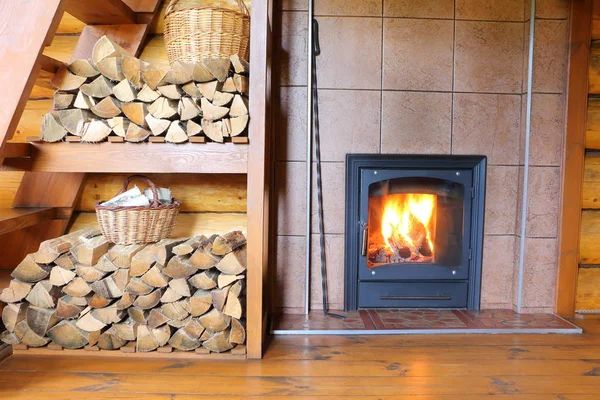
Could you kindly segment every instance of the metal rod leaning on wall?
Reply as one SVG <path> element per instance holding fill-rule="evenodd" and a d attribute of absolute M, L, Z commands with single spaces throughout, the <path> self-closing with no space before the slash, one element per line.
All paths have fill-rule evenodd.
<path fill-rule="evenodd" d="M 311 260 L 311 211 L 312 189 L 312 146 L 313 124 L 313 78 L 312 74 L 313 66 L 313 26 L 314 0 L 308 0 L 308 13 L 307 17 L 308 31 L 307 50 L 308 54 L 307 59 L 308 66 L 307 71 L 307 140 L 306 167 L 306 257 L 305 302 L 305 312 L 308 316 L 310 309 L 310 280 L 311 276 L 310 272 Z"/>

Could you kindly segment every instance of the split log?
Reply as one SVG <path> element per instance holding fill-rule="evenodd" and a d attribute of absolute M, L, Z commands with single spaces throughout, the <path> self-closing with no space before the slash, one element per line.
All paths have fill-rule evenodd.
<path fill-rule="evenodd" d="M 150 69 L 150 68 L 142 73 L 142 77 L 145 83 L 153 90 L 157 90 L 157 87 L 164 84 L 166 75 L 167 75 L 167 71 L 160 69 Z"/>
<path fill-rule="evenodd" d="M 222 311 L 224 315 L 227 315 L 233 318 L 238 319 L 242 318 L 243 312 L 242 305 L 239 298 L 233 293 L 229 292 L 227 298 L 225 305 Z"/>
<path fill-rule="evenodd" d="M 202 341 L 204 341 L 210 339 L 214 333 L 215 332 L 210 331 L 206 329 L 205 329 L 203 333 L 201 334 L 200 339 Z"/>
<path fill-rule="evenodd" d="M 94 267 L 81 264 L 76 264 L 76 272 L 79 277 L 83 278 L 86 282 L 91 283 L 98 281 L 104 278 L 107 273 L 100 270 Z"/>
<path fill-rule="evenodd" d="M 32 285 L 28 283 L 15 280 L 11 280 L 8 288 L 4 288 L 0 294 L 0 302 L 9 303 L 14 303 L 22 301 L 29 293 L 31 291 Z"/>
<path fill-rule="evenodd" d="M 189 97 L 185 96 L 181 98 L 178 107 L 178 112 L 181 121 L 187 121 L 192 119 L 200 115 L 200 109 L 194 100 Z"/>
<path fill-rule="evenodd" d="M 28 303 L 32 305 L 37 307 L 48 308 L 54 308 L 56 305 L 56 300 L 60 292 L 60 288 L 53 286 L 48 280 L 44 280 L 35 284 L 25 299 Z"/>
<path fill-rule="evenodd" d="M 230 285 L 240 280 L 244 279 L 244 276 L 240 275 L 236 276 L 237 275 L 219 274 L 218 279 L 218 286 L 220 289 Z"/>
<path fill-rule="evenodd" d="M 248 125 L 249 119 L 249 115 L 245 115 L 243 116 L 231 118 L 229 119 L 231 128 L 230 132 L 230 136 L 233 137 L 238 136 L 243 133 Z"/>
<path fill-rule="evenodd" d="M 234 97 L 235 96 L 231 93 L 216 91 L 214 94 L 212 103 L 216 106 L 226 106 L 231 103 Z"/>
<path fill-rule="evenodd" d="M 203 59 L 202 61 L 207 70 L 220 82 L 224 82 L 228 76 L 231 64 L 230 59 Z"/>
<path fill-rule="evenodd" d="M 194 66 L 193 64 L 185 63 L 179 61 L 175 61 L 171 66 L 171 68 L 168 72 L 165 77 L 165 81 L 172 84 L 181 85 L 185 84 L 193 80 L 193 74 Z"/>
<path fill-rule="evenodd" d="M 78 135 L 81 136 L 81 141 L 85 142 L 94 143 L 100 142 L 110 135 L 112 130 L 104 120 L 94 119 L 87 121 L 81 121 L 78 130 Z"/>
<path fill-rule="evenodd" d="M 136 296 L 128 293 L 123 293 L 123 294 L 116 303 L 119 310 L 125 310 L 132 306 L 136 298 Z"/>
<path fill-rule="evenodd" d="M 129 269 L 130 276 L 137 277 L 141 276 L 146 273 L 155 262 L 154 251 L 154 246 L 149 245 L 136 254 L 132 259 L 130 268 Z"/>
<path fill-rule="evenodd" d="M 175 320 L 182 320 L 186 318 L 190 315 L 189 311 L 185 308 L 189 308 L 186 301 L 179 302 L 175 302 L 164 304 L 161 307 L 162 313 L 170 319 Z"/>
<path fill-rule="evenodd" d="M 222 133 L 223 137 L 230 137 L 231 135 L 231 123 L 229 118 L 224 118 L 221 120 L 222 126 L 221 124 L 222 129 Z"/>
<path fill-rule="evenodd" d="M 190 82 L 182 86 L 182 90 L 188 95 L 193 98 L 198 98 L 202 97 L 202 94 L 199 89 L 195 82 Z"/>
<path fill-rule="evenodd" d="M 96 101 L 90 96 L 84 94 L 83 92 L 79 91 L 76 96 L 73 106 L 77 108 L 89 110 L 90 109 L 96 104 Z"/>
<path fill-rule="evenodd" d="M 248 95 L 249 91 L 249 81 L 247 76 L 244 76 L 239 74 L 235 74 L 233 77 L 234 84 L 237 91 L 238 92 L 245 95 Z"/>
<path fill-rule="evenodd" d="M 90 97 L 99 98 L 104 98 L 109 96 L 113 93 L 115 85 L 103 76 L 100 76 L 90 83 L 84 84 L 81 86 L 80 91 L 86 95 Z"/>
<path fill-rule="evenodd" d="M 196 318 L 191 318 L 186 324 L 183 328 L 187 334 L 191 336 L 192 338 L 199 339 L 205 329 L 198 321 Z"/>
<path fill-rule="evenodd" d="M 24 302 L 24 303 L 7 304 L 2 310 L 2 321 L 6 329 L 11 332 L 14 332 L 17 324 L 24 320 L 25 320 L 27 311 L 29 304 Z"/>
<path fill-rule="evenodd" d="M 79 76 L 74 74 L 69 71 L 67 67 L 65 67 L 60 69 L 55 73 L 50 82 L 52 86 L 61 91 L 72 91 L 77 89 L 86 82 L 86 77 Z"/>
<path fill-rule="evenodd" d="M 186 256 L 173 256 L 170 260 L 167 266 L 163 272 L 168 276 L 174 279 L 181 278 L 187 278 L 191 276 L 197 272 L 197 268 L 190 262 L 190 257 Z"/>
<path fill-rule="evenodd" d="M 164 239 L 152 246 L 154 261 L 163 266 L 168 264 L 168 263 L 173 256 L 174 255 L 173 250 L 176 246 L 186 241 L 186 238 L 172 238 L 174 239 L 167 238 L 169 239 Z"/>
<path fill-rule="evenodd" d="M 160 94 L 168 99 L 174 100 L 178 100 L 181 99 L 183 93 L 184 93 L 182 89 L 178 86 L 173 84 L 159 86 L 158 85 L 157 90 Z"/>
<path fill-rule="evenodd" d="M 142 102 L 133 102 L 129 103 L 125 103 L 120 106 L 125 116 L 133 123 L 142 127 L 146 127 L 146 122 L 145 118 L 147 114 L 148 110 L 146 104 Z"/>
<path fill-rule="evenodd" d="M 52 340 L 55 343 L 66 349 L 77 349 L 82 348 L 90 343 L 90 336 L 96 336 L 88 332 L 84 331 L 77 327 L 75 321 L 67 320 L 63 320 L 48 331 L 48 335 Z"/>
<path fill-rule="evenodd" d="M 34 261 L 34 254 L 28 254 L 25 258 L 15 269 L 11 274 L 12 277 L 22 282 L 31 283 L 35 283 L 44 279 L 49 275 L 50 271 L 50 267 L 46 265 L 40 265 Z"/>
<path fill-rule="evenodd" d="M 96 115 L 102 118 L 108 119 L 109 118 L 115 117 L 121 114 L 121 103 L 117 100 L 110 96 L 106 97 L 92 107 L 91 106 L 91 111 Z"/>
<path fill-rule="evenodd" d="M 205 314 L 212 306 L 212 296 L 210 291 L 200 289 L 196 291 L 190 299 L 190 314 L 194 317 L 198 317 Z"/>
<path fill-rule="evenodd" d="M 127 119 L 121 116 L 119 117 L 114 117 L 110 119 L 106 120 L 108 125 L 117 136 L 125 138 L 126 134 L 126 133 L 130 123 Z"/>
<path fill-rule="evenodd" d="M 116 271 L 111 275 L 118 289 L 122 292 L 124 292 L 126 286 L 128 281 L 129 277 L 128 271 L 125 269 L 119 269 Z"/>
<path fill-rule="evenodd" d="M 112 326 L 105 332 L 100 335 L 98 341 L 97 345 L 100 349 L 107 350 L 115 350 L 121 348 L 128 342 L 116 335 L 115 330 Z"/>
<path fill-rule="evenodd" d="M 56 110 L 68 109 L 73 103 L 76 95 L 70 93 L 60 92 L 56 91 L 53 96 L 53 109 Z"/>
<path fill-rule="evenodd" d="M 57 304 L 56 313 L 56 317 L 62 319 L 72 319 L 77 318 L 84 308 L 83 306 L 76 304 L 73 297 L 68 295 L 65 295 L 58 299 Z"/>
<path fill-rule="evenodd" d="M 216 237 L 213 242 L 211 250 L 212 254 L 223 256 L 242 246 L 246 243 L 246 239 L 241 231 L 233 231 L 224 235 Z"/>
<path fill-rule="evenodd" d="M 111 245 L 104 236 L 96 236 L 73 248 L 71 252 L 77 261 L 81 264 L 89 266 L 95 265 L 102 256 L 107 253 Z"/>
<path fill-rule="evenodd" d="M 219 353 L 230 350 L 235 346 L 228 341 L 229 333 L 228 331 L 218 332 L 213 334 L 211 338 L 203 342 L 203 347 L 213 352 Z"/>
<path fill-rule="evenodd" d="M 74 279 L 76 275 L 73 271 L 65 269 L 59 266 L 54 266 L 50 273 L 49 280 L 52 285 L 59 287 L 66 285 Z"/>
<path fill-rule="evenodd" d="M 80 277 L 76 277 L 68 284 L 62 289 L 63 293 L 75 297 L 84 297 L 88 295 L 92 290 L 92 289 L 84 279 Z"/>
<path fill-rule="evenodd" d="M 247 264 L 246 247 L 244 246 L 227 254 L 220 260 L 216 266 L 217 269 L 223 273 L 230 275 L 238 275 L 245 271 Z"/>
<path fill-rule="evenodd" d="M 182 243 L 174 247 L 172 251 L 174 255 L 178 255 L 181 256 L 190 254 L 194 252 L 199 246 L 201 241 L 206 240 L 206 236 L 202 235 L 193 237 Z"/>
<path fill-rule="evenodd" d="M 201 61 L 194 63 L 193 74 L 193 81 L 201 83 L 211 81 L 215 79 L 213 75 L 208 69 L 202 61 Z"/>
<path fill-rule="evenodd" d="M 188 281 L 191 285 L 198 289 L 210 290 L 217 287 L 217 280 L 220 273 L 214 269 L 209 269 L 201 273 L 195 275 L 191 277 Z"/>
<path fill-rule="evenodd" d="M 212 121 L 220 119 L 226 116 L 230 112 L 229 108 L 225 107 L 221 107 L 213 105 L 207 98 L 201 98 L 201 107 L 203 115 L 203 120 Z"/>
<path fill-rule="evenodd" d="M 43 337 L 47 334 L 48 330 L 57 324 L 59 320 L 56 315 L 56 310 L 32 306 L 29 306 L 26 312 L 26 317 L 27 325 L 37 336 Z"/>
<path fill-rule="evenodd" d="M 61 141 L 67 134 L 67 130 L 60 124 L 59 120 L 59 116 L 57 112 L 51 112 L 44 115 L 40 132 L 40 136 L 42 141 L 49 142 L 54 142 Z"/>
<path fill-rule="evenodd" d="M 186 278 L 179 278 L 175 279 L 172 279 L 169 283 L 169 287 L 176 293 L 183 297 L 190 297 L 191 295 L 190 286 Z"/>
<path fill-rule="evenodd" d="M 240 58 L 239 55 L 235 54 L 230 57 L 230 60 L 236 74 L 249 74 L 250 69 L 249 64 L 248 62 Z"/>
<path fill-rule="evenodd" d="M 162 296 L 162 290 L 157 289 L 150 293 L 150 294 L 138 296 L 134 302 L 134 306 L 141 309 L 146 310 L 153 308 L 158 305 Z"/>
<path fill-rule="evenodd" d="M 55 260 L 54 263 L 58 266 L 64 269 L 72 270 L 75 269 L 76 261 L 73 255 L 69 252 L 62 255 Z"/>
<path fill-rule="evenodd" d="M 129 142 L 141 142 L 145 140 L 150 136 L 150 132 L 143 128 L 131 122 L 128 126 L 127 131 L 125 136 L 125 140 Z"/>
<path fill-rule="evenodd" d="M 170 125 L 171 125 L 171 121 L 167 119 L 160 119 L 156 118 L 150 114 L 146 114 L 146 121 L 151 131 L 154 136 L 158 136 L 166 132 Z"/>
<path fill-rule="evenodd" d="M 89 78 L 97 77 L 100 73 L 94 66 L 90 59 L 77 59 L 72 62 L 68 65 L 68 69 L 74 74 L 82 77 Z"/>
<path fill-rule="evenodd" d="M 214 306 L 218 311 L 222 312 L 224 308 L 229 291 L 230 287 L 223 287 L 225 288 L 217 289 L 213 289 L 211 292 L 212 298 L 212 302 Z"/>
<path fill-rule="evenodd" d="M 91 297 L 88 302 L 88 306 L 95 309 L 100 309 L 109 306 L 112 301 L 111 299 L 105 298 L 101 296 L 96 293 L 94 293 Z"/>
<path fill-rule="evenodd" d="M 89 111 L 78 109 L 59 110 L 59 117 L 61 125 L 70 133 L 74 135 L 79 135 L 80 123 L 82 121 L 86 121 L 93 117 Z"/>
<path fill-rule="evenodd" d="M 237 344 L 244 344 L 246 339 L 246 334 L 245 329 L 241 322 L 236 319 L 231 319 L 231 325 L 230 332 L 228 340 L 230 343 Z"/>
<path fill-rule="evenodd" d="M 105 328 L 107 324 L 106 324 L 94 317 L 93 313 L 91 308 L 88 308 L 81 313 L 81 315 L 77 321 L 76 324 L 77 327 L 87 332 L 93 332 L 100 331 Z"/>
<path fill-rule="evenodd" d="M 195 267 L 199 269 L 205 270 L 213 267 L 217 265 L 220 261 L 222 257 L 216 256 L 209 251 L 204 248 L 199 247 L 192 255 L 190 258 L 190 263 Z"/>
<path fill-rule="evenodd" d="M 14 332 L 20 343 L 24 344 L 30 347 L 40 347 L 44 346 L 48 344 L 49 340 L 39 335 L 32 331 L 28 325 L 26 320 L 23 320 L 16 325 Z"/>
<path fill-rule="evenodd" d="M 161 298 L 161 302 L 164 303 L 171 303 L 180 300 L 183 296 L 177 293 L 172 289 L 170 287 L 166 289 Z"/>
<path fill-rule="evenodd" d="M 133 277 L 129 282 L 126 287 L 126 292 L 137 296 L 144 295 L 148 294 L 154 290 L 152 286 L 145 283 L 141 278 L 137 277 Z"/>
<path fill-rule="evenodd" d="M 243 290 L 244 286 L 244 280 L 239 280 L 234 284 L 233 284 L 230 290 L 230 292 L 235 294 L 235 295 L 239 297 L 241 294 Z"/>
<path fill-rule="evenodd" d="M 150 328 L 154 329 L 160 326 L 166 324 L 170 319 L 160 310 L 162 309 L 154 309 L 150 311 L 149 316 L 147 320 L 147 324 Z"/>
<path fill-rule="evenodd" d="M 130 102 L 134 101 L 137 97 L 138 92 L 131 84 L 128 80 L 124 79 L 118 84 L 113 87 L 113 93 L 118 100 L 122 102 Z"/>
<path fill-rule="evenodd" d="M 189 138 L 190 137 L 198 135 L 202 132 L 202 126 L 198 124 L 192 120 L 187 120 L 186 132 Z"/>
<path fill-rule="evenodd" d="M 131 55 L 125 50 L 115 42 L 106 36 L 102 36 L 96 43 L 92 51 L 92 58 L 93 62 L 97 65 L 101 61 L 107 58 L 111 58 L 115 57 L 117 58 L 130 57 Z"/>
<path fill-rule="evenodd" d="M 156 118 L 161 119 L 167 119 L 177 115 L 178 101 L 170 100 L 164 97 L 160 97 L 147 108 L 149 113 Z"/>
<path fill-rule="evenodd" d="M 137 336 L 138 323 L 137 323 L 131 318 L 121 323 L 113 324 L 112 328 L 114 332 L 114 335 L 118 337 L 123 340 L 131 341 L 136 340 Z"/>
<path fill-rule="evenodd" d="M 151 103 L 158 99 L 160 97 L 160 93 L 158 91 L 151 89 L 148 85 L 144 85 L 140 91 L 137 96 L 137 100 L 147 103 Z"/>
<path fill-rule="evenodd" d="M 165 268 L 164 273 L 156 264 L 151 268 L 142 276 L 141 280 L 145 283 L 155 288 L 163 288 L 167 286 L 170 280 Z"/>
<path fill-rule="evenodd" d="M 0 341 L 10 345 L 14 345 L 19 344 L 19 340 L 16 335 L 16 334 L 7 330 L 0 333 Z"/>
<path fill-rule="evenodd" d="M 224 315 L 216 309 L 214 307 L 212 310 L 205 314 L 199 317 L 199 321 L 202 326 L 208 330 L 212 332 L 218 332 L 223 331 L 229 326 L 231 321 L 231 317 Z"/>
<path fill-rule="evenodd" d="M 144 325 L 139 325 L 137 332 L 136 347 L 136 351 L 141 352 L 148 352 L 156 349 L 166 344 L 171 335 L 171 328 L 167 325 L 155 329 L 151 329 Z"/>
<path fill-rule="evenodd" d="M 105 278 L 97 281 L 90 284 L 91 289 L 97 294 L 101 297 L 108 299 L 115 299 L 120 297 L 123 295 L 123 291 L 118 284 L 115 279 L 115 274 L 113 274 Z"/>
<path fill-rule="evenodd" d="M 240 117 L 249 114 L 247 100 L 239 94 L 235 94 L 234 98 L 229 111 L 229 115 L 232 117 Z"/>
<path fill-rule="evenodd" d="M 122 57 L 108 57 L 96 63 L 96 67 L 102 74 L 104 76 L 113 81 L 121 81 L 125 79 L 125 76 L 122 69 Z"/>
<path fill-rule="evenodd" d="M 211 82 L 206 82 L 197 84 L 198 91 L 201 93 L 201 97 L 208 99 L 210 101 L 212 101 L 219 85 L 219 81 L 209 81 Z"/>
<path fill-rule="evenodd" d="M 223 143 L 223 135 L 222 122 L 220 121 L 215 122 L 202 119 L 202 129 L 206 136 L 212 140 L 216 142 Z"/>
<path fill-rule="evenodd" d="M 224 92 L 232 94 L 232 98 L 233 98 L 233 94 L 237 92 L 236 86 L 234 82 L 233 77 L 228 77 L 224 83 L 223 84 L 221 90 Z"/>
<path fill-rule="evenodd" d="M 107 307 L 94 309 L 91 311 L 91 315 L 97 320 L 107 325 L 120 322 L 125 317 L 127 313 L 117 308 L 116 303 Z"/>
<path fill-rule="evenodd" d="M 133 87 L 137 89 L 141 89 L 144 84 L 142 77 L 142 73 L 149 68 L 149 64 L 134 57 L 124 57 L 122 63 L 122 70 L 125 77 Z"/>
<path fill-rule="evenodd" d="M 172 121 L 170 125 L 166 135 L 165 140 L 170 143 L 183 143 L 188 141 L 188 136 L 182 126 L 180 121 Z"/>
<path fill-rule="evenodd" d="M 185 329 L 181 328 L 176 331 L 170 339 L 168 343 L 174 348 L 184 351 L 190 351 L 195 349 L 199 347 L 201 343 L 198 338 L 192 337 Z"/>

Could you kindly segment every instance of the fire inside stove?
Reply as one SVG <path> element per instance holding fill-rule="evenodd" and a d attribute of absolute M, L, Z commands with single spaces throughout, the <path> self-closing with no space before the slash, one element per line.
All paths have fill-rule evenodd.
<path fill-rule="evenodd" d="M 387 264 L 412 263 L 434 263 L 436 253 L 435 244 L 437 205 L 437 196 L 432 194 L 405 193 L 407 194 L 392 194 L 371 198 L 369 206 L 369 218 L 368 267 L 373 268 Z"/>

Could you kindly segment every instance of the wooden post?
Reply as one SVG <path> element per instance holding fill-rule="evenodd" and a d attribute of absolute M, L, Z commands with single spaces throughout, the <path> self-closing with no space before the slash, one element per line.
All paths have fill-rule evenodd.
<path fill-rule="evenodd" d="M 555 312 L 562 316 L 573 316 L 575 309 L 575 302 L 577 285 L 579 254 L 579 239 L 580 233 L 586 126 L 586 121 L 588 98 L 588 68 L 590 56 L 592 25 L 593 0 L 573 0 L 571 4 L 570 25 L 570 54 L 568 75 L 566 119 L 567 118 L 563 165 L 559 245 L 559 268 L 557 276 Z"/>

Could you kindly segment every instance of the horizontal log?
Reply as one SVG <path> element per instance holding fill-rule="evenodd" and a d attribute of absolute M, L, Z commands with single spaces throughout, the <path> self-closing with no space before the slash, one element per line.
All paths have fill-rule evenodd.
<path fill-rule="evenodd" d="M 580 236 L 580 248 L 579 252 L 581 264 L 600 264 L 600 210 L 584 210 L 582 214 L 582 222 Z"/>
<path fill-rule="evenodd" d="M 583 185 L 582 204 L 582 208 L 587 209 L 600 209 L 600 153 L 588 152 L 585 157 L 585 163 Z"/>
<path fill-rule="evenodd" d="M 586 310 L 600 310 L 600 291 L 597 289 L 600 288 L 600 268 L 579 268 L 577 289 L 576 296 L 576 304 L 575 309 L 579 311 Z"/>
<path fill-rule="evenodd" d="M 89 25 L 108 24 L 131 24 L 136 22 L 136 16 L 133 10 L 121 0 L 96 0 L 92 1 L 66 0 L 65 10 L 79 20 Z"/>
<path fill-rule="evenodd" d="M 21 229 L 54 219 L 56 215 L 56 209 L 52 208 L 10 208 L 8 209 L 0 209 L 0 235 L 20 229 Z"/>

